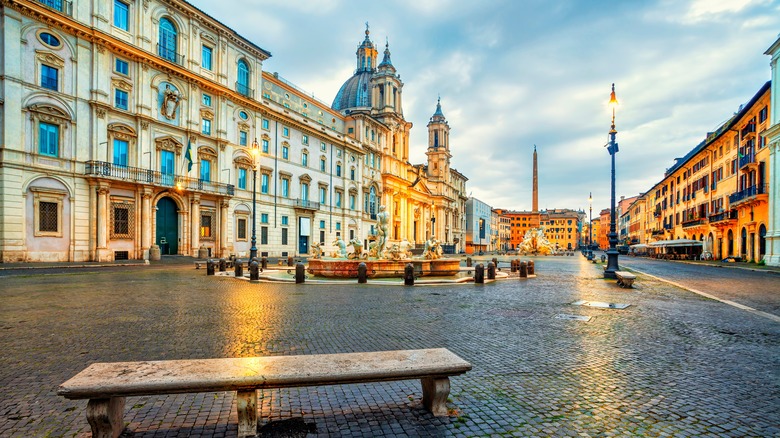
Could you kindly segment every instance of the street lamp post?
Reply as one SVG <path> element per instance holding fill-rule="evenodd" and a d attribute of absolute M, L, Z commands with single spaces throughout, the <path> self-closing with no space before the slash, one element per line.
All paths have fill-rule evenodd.
<path fill-rule="evenodd" d="M 588 202 L 589 200 L 589 228 L 588 245 L 588 249 L 592 249 L 593 240 L 592 219 L 592 192 L 590 192 Z"/>
<path fill-rule="evenodd" d="M 257 257 L 256 236 L 256 189 L 257 163 L 259 152 L 259 146 L 257 140 L 255 139 L 252 144 L 251 152 L 253 159 L 253 175 L 252 204 L 253 208 L 252 219 L 252 230 L 250 254 L 250 259 Z"/>
<path fill-rule="evenodd" d="M 617 132 L 615 128 L 615 111 L 618 103 L 615 92 L 614 84 L 613 82 L 609 105 L 612 110 L 612 121 L 609 136 L 608 151 L 611 157 L 611 193 L 610 216 L 609 248 L 606 252 L 607 256 L 607 266 L 604 272 L 604 278 L 616 278 L 615 272 L 619 270 L 618 261 L 618 252 L 616 248 L 618 237 L 616 232 L 615 187 L 615 155 L 618 151 L 618 145 L 615 141 Z"/>

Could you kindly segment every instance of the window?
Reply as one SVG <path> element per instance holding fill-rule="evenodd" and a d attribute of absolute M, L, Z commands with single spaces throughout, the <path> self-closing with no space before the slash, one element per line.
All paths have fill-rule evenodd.
<path fill-rule="evenodd" d="M 288 127 L 283 127 L 283 130 L 282 135 L 285 137 L 289 137 L 290 134 L 289 129 Z"/>
<path fill-rule="evenodd" d="M 326 160 L 325 158 L 321 158 L 320 161 L 320 171 L 325 172 L 326 168 Z"/>
<path fill-rule="evenodd" d="M 58 156 L 59 142 L 59 125 L 41 122 L 39 124 L 39 154 L 56 157 Z"/>
<path fill-rule="evenodd" d="M 336 167 L 336 176 L 341 178 L 342 170 L 341 164 L 337 164 Z"/>
<path fill-rule="evenodd" d="M 236 91 L 241 94 L 245 96 L 249 96 L 250 94 L 249 84 L 250 80 L 250 72 L 248 64 L 245 60 L 242 59 L 238 61 L 237 74 Z"/>
<path fill-rule="evenodd" d="M 281 216 L 281 225 L 284 226 L 288 226 L 289 224 L 289 217 L 287 216 Z"/>
<path fill-rule="evenodd" d="M 39 213 L 38 217 L 39 221 L 38 231 L 45 233 L 55 233 L 59 231 L 58 226 L 58 211 L 59 207 L 58 203 L 41 201 L 38 203 L 39 209 Z"/>
<path fill-rule="evenodd" d="M 211 120 L 209 119 L 203 118 L 202 121 L 202 133 L 206 135 L 211 135 Z"/>
<path fill-rule="evenodd" d="M 114 71 L 121 74 L 126 75 L 130 74 L 129 73 L 129 66 L 128 62 L 118 58 L 116 58 L 115 61 L 115 66 Z"/>
<path fill-rule="evenodd" d="M 171 21 L 167 18 L 160 19 L 159 32 L 158 55 L 165 59 L 172 62 L 177 62 L 177 32 L 175 27 Z"/>
<path fill-rule="evenodd" d="M 128 141 L 116 139 L 113 139 L 113 165 L 128 166 L 128 148 L 129 144 Z"/>
<path fill-rule="evenodd" d="M 269 189 L 269 175 L 265 173 L 263 173 L 261 177 L 261 193 L 266 194 L 268 193 Z"/>
<path fill-rule="evenodd" d="M 262 129 L 268 130 L 269 128 L 269 120 L 265 119 L 263 119 L 262 122 Z"/>
<path fill-rule="evenodd" d="M 319 202 L 323 204 L 325 204 L 327 199 L 326 198 L 326 188 L 322 187 L 320 187 L 319 190 Z"/>
<path fill-rule="evenodd" d="M 268 227 L 266 226 L 262 226 L 260 232 L 261 230 L 261 244 L 266 245 L 268 244 Z"/>
<path fill-rule="evenodd" d="M 336 192 L 336 203 L 335 201 L 336 207 L 340 208 L 342 204 L 342 193 L 340 192 Z"/>
<path fill-rule="evenodd" d="M 269 151 L 269 142 L 267 139 L 263 139 L 262 142 L 262 152 L 264 153 L 268 153 Z"/>
<path fill-rule="evenodd" d="M 237 221 L 237 239 L 240 240 L 247 240 L 247 219 L 245 218 L 238 218 Z"/>
<path fill-rule="evenodd" d="M 239 111 L 239 118 L 241 118 L 242 120 L 246 120 L 248 119 L 248 115 L 245 111 L 241 110 L 243 111 Z"/>
<path fill-rule="evenodd" d="M 283 146 L 282 149 L 282 158 L 286 160 L 289 159 L 289 147 L 287 146 Z"/>
<path fill-rule="evenodd" d="M 768 110 L 767 106 L 765 106 L 760 110 L 759 115 L 759 123 L 760 123 L 764 122 L 767 118 L 768 114 Z"/>
<path fill-rule="evenodd" d="M 242 146 L 247 146 L 247 142 L 248 134 L 246 131 L 239 131 L 239 145 Z"/>
<path fill-rule="evenodd" d="M 355 195 L 350 194 L 349 197 L 349 207 L 351 210 L 355 210 Z"/>
<path fill-rule="evenodd" d="M 350 179 L 353 181 L 355 181 L 355 169 L 354 167 L 350 169 Z"/>
<path fill-rule="evenodd" d="M 244 190 L 246 189 L 247 175 L 247 170 L 244 168 L 239 168 L 238 171 L 238 179 L 237 184 L 239 189 L 243 189 Z"/>
<path fill-rule="evenodd" d="M 261 223 L 269 223 L 269 217 L 267 213 L 261 213 Z"/>
<path fill-rule="evenodd" d="M 127 31 L 129 30 L 129 25 L 128 12 L 129 8 L 128 4 L 118 0 L 114 0 L 114 26 L 120 29 Z"/>
<path fill-rule="evenodd" d="M 61 43 L 58 38 L 51 34 L 46 32 L 42 32 L 39 36 L 42 42 L 47 45 L 53 47 L 58 47 L 62 44 Z"/>
<path fill-rule="evenodd" d="M 304 201 L 308 201 L 309 197 L 309 185 L 306 183 L 301 183 L 301 199 Z"/>
<path fill-rule="evenodd" d="M 211 213 L 201 213 L 200 233 L 200 237 L 209 238 L 213 238 L 212 229 L 212 217 Z"/>
<path fill-rule="evenodd" d="M 163 183 L 169 185 L 173 185 L 174 163 L 175 161 L 174 152 L 165 150 L 162 150 L 160 154 L 160 170 L 163 175 Z"/>
<path fill-rule="evenodd" d="M 336 229 L 337 231 L 341 230 L 341 222 L 336 222 Z"/>
<path fill-rule="evenodd" d="M 282 228 L 281 231 L 281 244 L 283 245 L 287 245 L 288 243 L 288 229 L 286 228 Z"/>
<path fill-rule="evenodd" d="M 202 105 L 206 106 L 211 107 L 212 103 L 211 96 L 207 94 L 203 93 L 205 94 L 202 94 Z"/>
<path fill-rule="evenodd" d="M 309 140 L 308 135 L 302 135 L 302 142 L 304 145 L 308 145 L 309 144 Z"/>
<path fill-rule="evenodd" d="M 306 167 L 308 166 L 308 154 L 304 152 L 303 154 L 302 152 L 302 161 L 301 161 L 303 166 Z"/>
<path fill-rule="evenodd" d="M 281 188 L 282 194 L 281 196 L 285 198 L 289 197 L 289 186 L 290 180 L 285 178 L 281 180 Z"/>
<path fill-rule="evenodd" d="M 132 239 L 133 237 L 135 226 L 134 222 L 135 214 L 134 209 L 132 204 L 125 202 L 112 202 L 111 207 L 111 228 L 110 237 L 113 239 Z"/>
<path fill-rule="evenodd" d="M 326 226 L 325 220 L 320 220 L 319 224 L 319 228 L 321 229 L 325 229 L 325 224 Z"/>
<path fill-rule="evenodd" d="M 41 81 L 40 83 L 43 88 L 49 89 L 54 91 L 58 91 L 58 69 L 42 64 L 41 67 Z"/>
<path fill-rule="evenodd" d="M 212 70 L 212 62 L 213 50 L 210 46 L 202 45 L 202 59 L 201 63 L 202 67 L 208 70 Z"/>
<path fill-rule="evenodd" d="M 115 89 L 115 107 L 119 109 L 128 110 L 128 94 L 125 90 Z"/>
<path fill-rule="evenodd" d="M 320 244 L 324 244 L 325 240 L 325 231 L 323 230 L 321 230 L 319 234 L 319 240 Z"/>
<path fill-rule="evenodd" d="M 326 144 L 325 142 L 321 142 L 321 151 L 325 152 L 327 149 Z"/>
<path fill-rule="evenodd" d="M 200 163 L 201 163 L 200 168 L 200 179 L 203 181 L 210 181 L 210 177 L 211 171 L 210 173 L 211 162 L 210 160 L 202 159 Z"/>

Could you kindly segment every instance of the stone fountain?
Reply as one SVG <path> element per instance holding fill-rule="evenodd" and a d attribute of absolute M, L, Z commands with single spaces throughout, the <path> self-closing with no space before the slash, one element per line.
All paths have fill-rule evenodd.
<path fill-rule="evenodd" d="M 518 255 L 554 255 L 557 251 L 556 247 L 547 240 L 545 236 L 545 230 L 544 226 L 539 228 L 532 228 L 525 233 L 524 238 L 518 248 Z"/>
<path fill-rule="evenodd" d="M 338 239 L 332 243 L 338 249 L 326 257 L 318 244 L 313 245 L 313 255 L 308 262 L 308 272 L 316 276 L 335 278 L 355 278 L 358 274 L 358 266 L 362 263 L 366 264 L 367 272 L 369 278 L 394 277 L 402 277 L 406 265 L 411 262 L 420 276 L 451 276 L 457 274 L 460 269 L 460 260 L 453 258 L 441 258 L 442 250 L 439 242 L 433 236 L 425 242 L 425 249 L 421 257 L 413 257 L 411 251 L 413 245 L 405 239 L 399 243 L 388 246 L 387 239 L 389 216 L 384 206 L 380 206 L 377 216 L 376 234 L 369 237 L 369 247 L 366 252 L 361 241 L 357 239 L 353 239 L 348 242 Z M 353 251 L 347 251 L 350 246 Z"/>

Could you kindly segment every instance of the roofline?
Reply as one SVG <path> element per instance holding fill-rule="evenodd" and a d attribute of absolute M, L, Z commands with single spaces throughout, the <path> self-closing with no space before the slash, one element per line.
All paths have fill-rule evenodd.
<path fill-rule="evenodd" d="M 778 36 L 774 43 L 764 52 L 764 55 L 773 55 L 775 52 L 780 51 L 780 34 L 778 34 Z"/>

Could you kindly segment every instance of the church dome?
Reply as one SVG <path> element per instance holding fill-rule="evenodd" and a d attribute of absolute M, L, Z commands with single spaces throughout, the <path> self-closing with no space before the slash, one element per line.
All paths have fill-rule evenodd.
<path fill-rule="evenodd" d="M 335 98 L 332 104 L 332 109 L 339 111 L 360 107 L 370 107 L 371 103 L 370 82 L 374 72 L 367 70 L 359 70 L 342 85 Z"/>

